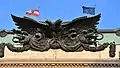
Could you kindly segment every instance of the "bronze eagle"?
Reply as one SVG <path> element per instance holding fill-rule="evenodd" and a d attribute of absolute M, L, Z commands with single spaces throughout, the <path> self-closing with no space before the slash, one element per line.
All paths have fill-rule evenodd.
<path fill-rule="evenodd" d="M 76 18 L 71 21 L 67 21 L 65 22 L 60 19 L 56 20 L 58 21 L 53 22 L 48 20 L 44 21 L 37 21 L 31 18 L 27 17 L 18 17 L 11 14 L 12 18 L 15 23 L 16 27 L 17 25 L 19 30 L 20 28 L 22 32 L 23 31 L 24 31 L 28 33 L 27 38 L 26 42 L 27 41 L 28 42 L 27 45 L 29 44 L 31 48 L 31 49 L 41 51 L 46 51 L 50 49 L 50 48 L 53 49 L 58 49 L 60 48 L 65 51 L 71 51 L 69 52 L 78 51 L 82 51 L 84 46 L 81 45 L 86 44 L 92 44 L 96 42 L 92 41 L 93 37 L 94 39 L 97 38 L 92 35 L 95 34 L 97 30 L 96 27 L 97 24 L 99 24 L 98 20 L 99 22 L 101 15 L 102 14 L 99 14 L 95 16 L 89 17 L 85 16 Z M 26 39 L 25 37 L 24 41 Z"/>

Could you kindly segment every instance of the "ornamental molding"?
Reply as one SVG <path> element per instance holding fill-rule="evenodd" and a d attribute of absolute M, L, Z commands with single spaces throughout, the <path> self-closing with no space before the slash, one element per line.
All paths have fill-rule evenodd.
<path fill-rule="evenodd" d="M 60 67 L 75 67 L 73 68 L 78 67 L 97 67 L 95 68 L 100 67 L 106 67 L 104 68 L 109 67 L 120 67 L 120 63 L 4 63 L 6 64 L 2 63 L 2 65 L 0 62 L 0 67 L 33 67 L 31 68 L 40 67 L 57 67 L 55 68 Z"/>

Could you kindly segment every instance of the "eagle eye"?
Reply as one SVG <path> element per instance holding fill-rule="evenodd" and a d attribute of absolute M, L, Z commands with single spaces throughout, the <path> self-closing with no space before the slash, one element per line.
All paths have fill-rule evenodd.
<path fill-rule="evenodd" d="M 35 36 L 35 38 L 42 38 L 42 34 L 40 33 L 36 33 Z"/>

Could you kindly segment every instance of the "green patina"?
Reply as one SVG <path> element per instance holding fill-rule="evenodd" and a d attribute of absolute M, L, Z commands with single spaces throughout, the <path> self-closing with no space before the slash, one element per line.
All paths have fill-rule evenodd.
<path fill-rule="evenodd" d="M 104 38 L 98 42 L 101 42 L 99 43 L 111 42 L 115 41 L 116 44 L 120 44 L 120 37 L 118 35 L 117 37 L 115 33 L 104 33 Z M 11 41 L 13 40 L 12 39 L 14 35 L 6 35 L 8 36 L 1 38 L 0 36 L 0 43 L 15 43 Z"/>
<path fill-rule="evenodd" d="M 0 43 L 15 43 L 13 42 L 12 41 L 13 35 L 8 35 L 5 37 L 0 37 Z"/>
<path fill-rule="evenodd" d="M 104 33 L 104 38 L 98 42 L 102 43 L 109 42 L 113 42 L 113 40 L 116 44 L 120 44 L 120 36 L 116 36 L 116 34 L 114 33 Z"/>

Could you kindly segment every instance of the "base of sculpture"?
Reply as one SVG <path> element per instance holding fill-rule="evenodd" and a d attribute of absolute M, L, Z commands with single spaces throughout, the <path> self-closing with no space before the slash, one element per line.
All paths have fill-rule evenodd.
<path fill-rule="evenodd" d="M 64 52 L 64 51 L 60 49 L 55 49 L 57 50 L 50 49 L 50 50 L 45 52 L 31 51 L 30 50 L 25 52 L 14 52 L 10 51 L 6 46 L 5 49 L 5 55 L 7 55 L 2 58 L 0 58 L 0 67 L 5 68 L 41 68 L 39 67 L 46 68 L 91 68 L 89 67 L 94 68 L 101 68 L 120 67 L 119 53 L 120 47 L 120 46 L 117 46 L 116 56 L 114 58 L 110 58 L 108 53 L 109 51 L 109 47 L 107 48 L 103 51 L 99 52 L 88 52 L 84 51 L 82 52 Z"/>

